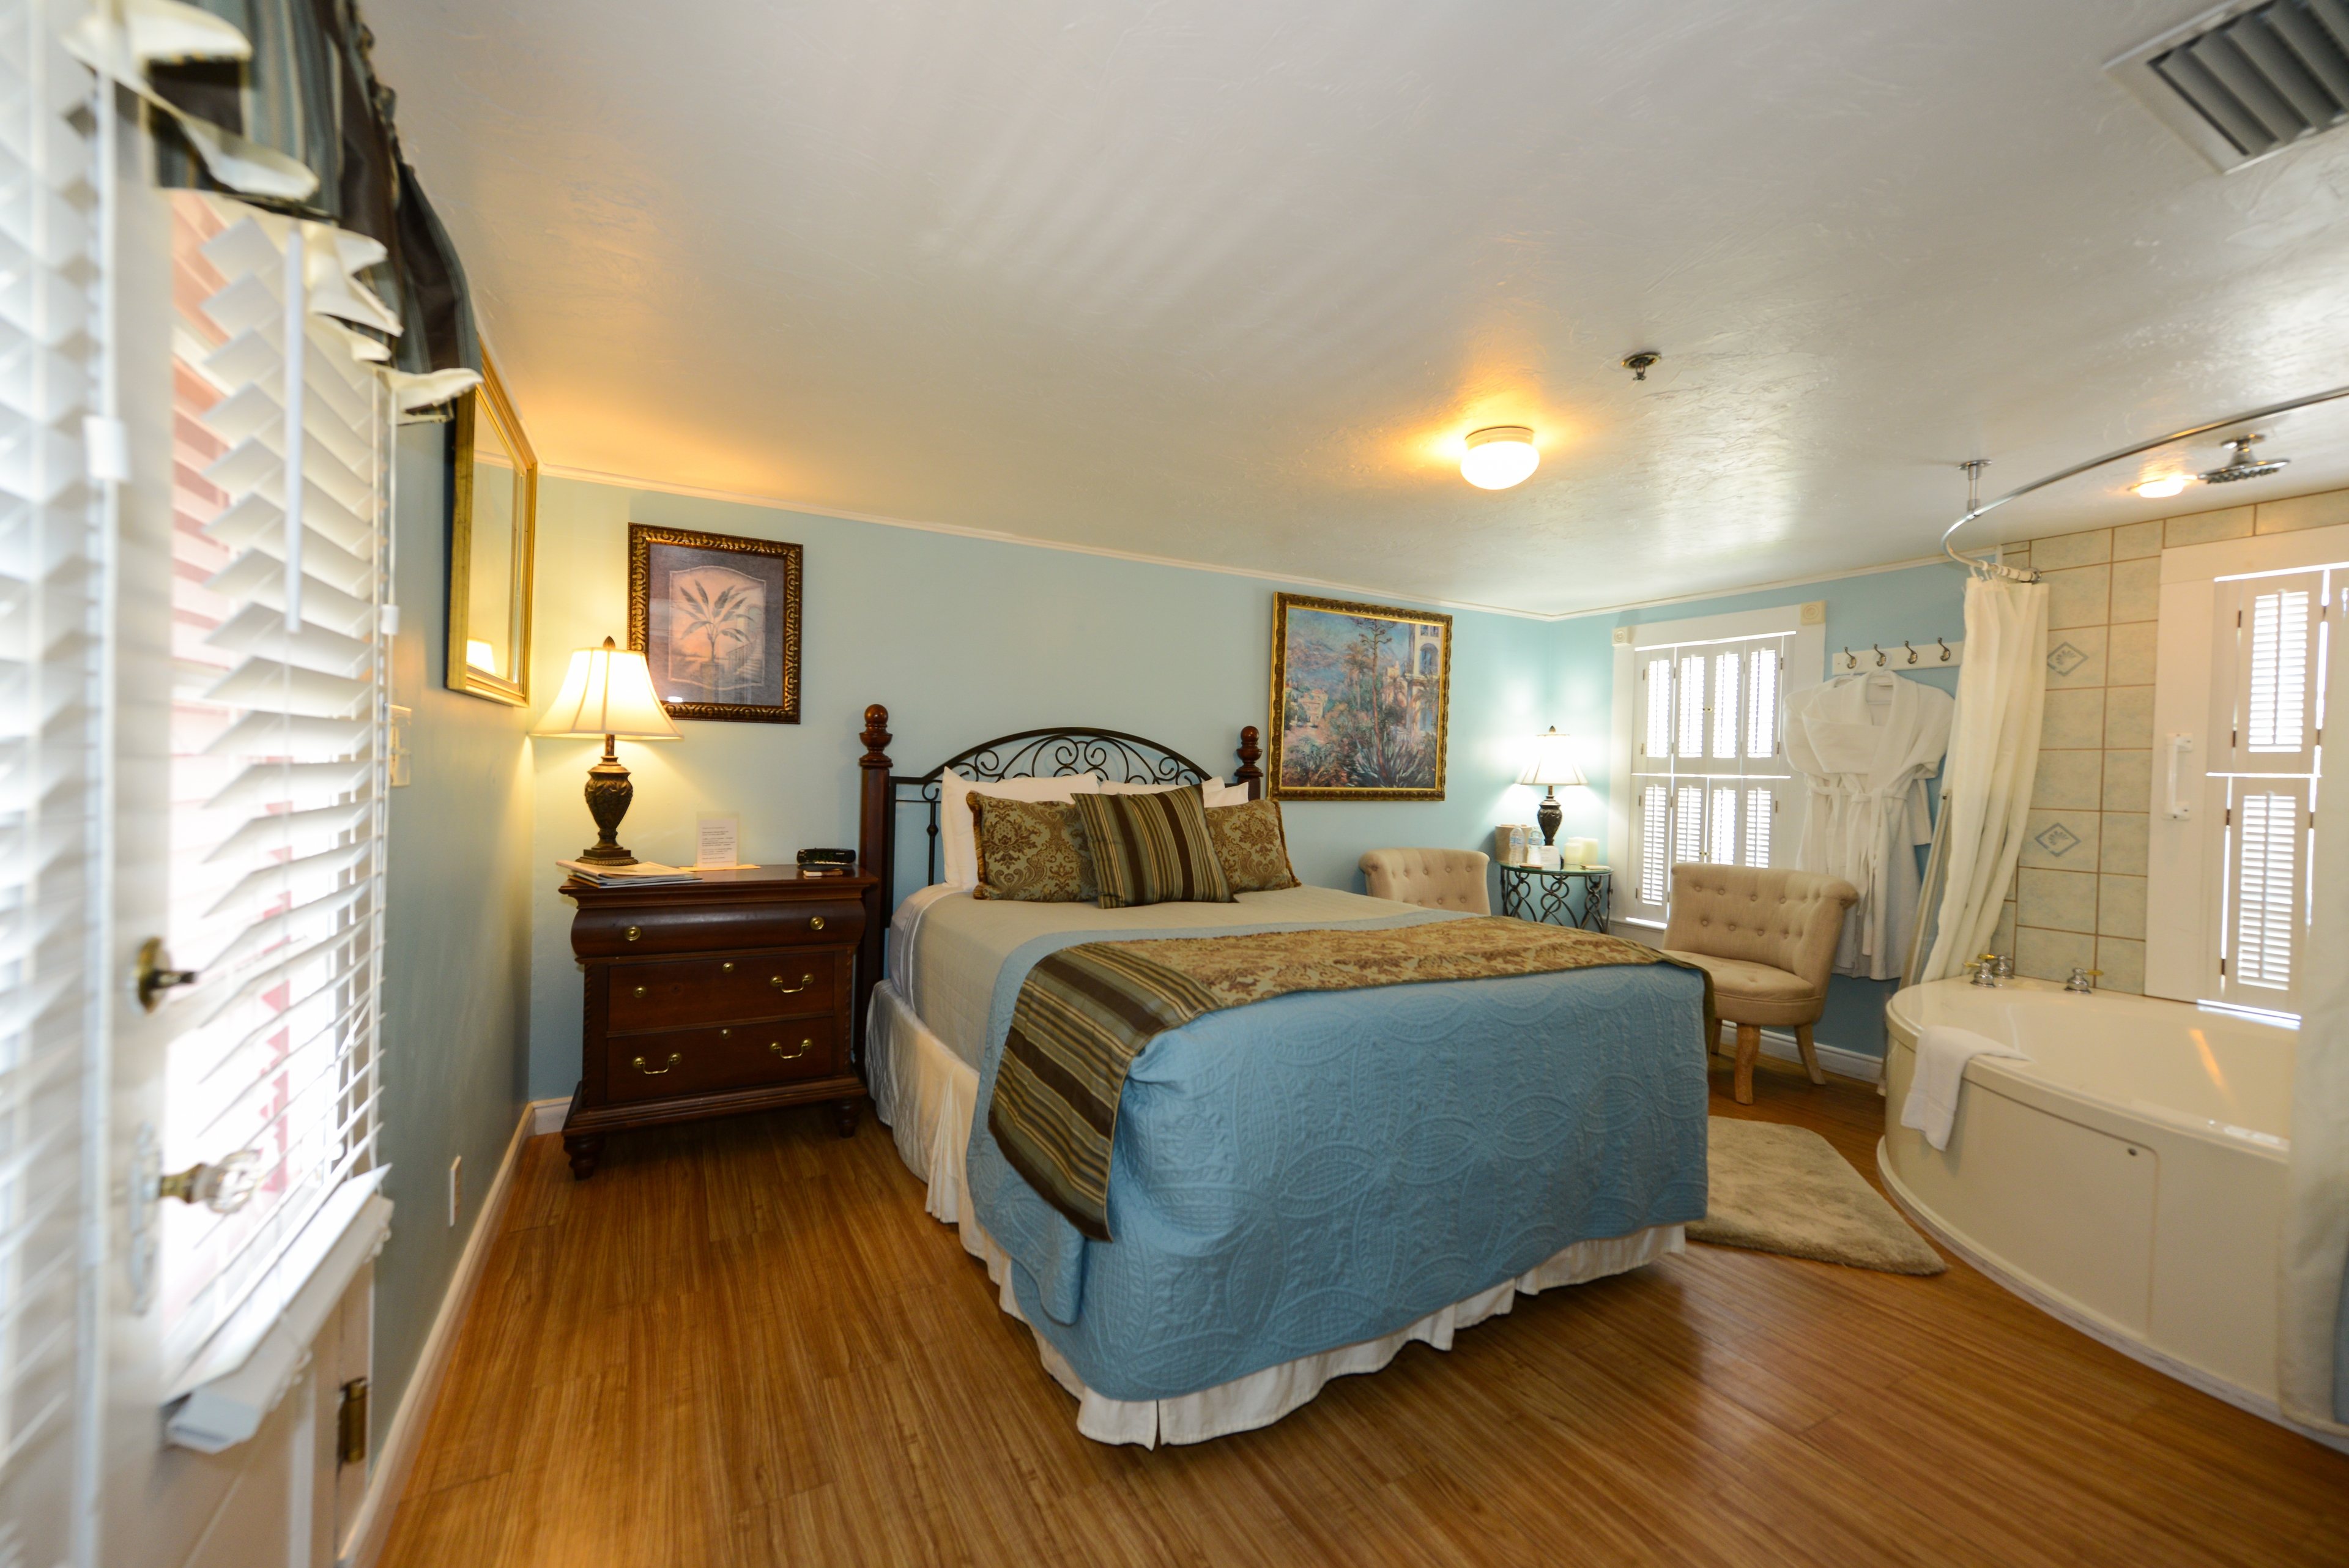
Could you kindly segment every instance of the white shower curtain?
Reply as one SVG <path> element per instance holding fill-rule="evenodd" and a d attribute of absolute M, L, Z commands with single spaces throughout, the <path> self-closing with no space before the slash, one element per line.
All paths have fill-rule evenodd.
<path fill-rule="evenodd" d="M 1945 885 L 1933 946 L 1918 979 L 1927 981 L 1952 976 L 1986 946 L 1994 931 L 2016 865 L 2033 786 L 2044 698 L 2048 589 L 2043 585 L 1979 577 L 1968 583 L 1965 600 L 1965 646 L 1944 779 L 1942 811 L 1948 828 Z"/>
<path fill-rule="evenodd" d="M 2330 795 L 2349 783 L 2331 781 L 2321 800 L 2310 873 L 2313 909 L 2308 989 L 2297 1041 L 2286 1210 L 2279 1284 L 2278 1386 L 2280 1406 L 2289 1418 L 2323 1430 L 2349 1435 L 2349 969 L 2337 956 L 2349 951 L 2349 813 Z M 2335 659 L 2331 703 L 2343 703 L 2344 659 Z"/>

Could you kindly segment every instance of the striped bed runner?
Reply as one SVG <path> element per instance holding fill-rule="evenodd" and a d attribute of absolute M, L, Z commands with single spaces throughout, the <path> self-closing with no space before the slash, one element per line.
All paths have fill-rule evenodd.
<path fill-rule="evenodd" d="M 1012 1168 L 1085 1235 L 1107 1242 L 1107 1176 L 1119 1103 L 1129 1065 L 1153 1038 L 1205 1014 L 1288 993 L 1524 975 L 1590 968 L 1663 963 L 1705 971 L 1623 938 L 1504 917 L 1482 917 L 1380 930 L 1306 930 L 1185 939 L 1090 942 L 1061 950 L 1038 961 L 1022 981 L 988 1107 L 988 1126 Z M 1716 1031 L 1710 975 L 1703 989 L 1707 1043 Z"/>

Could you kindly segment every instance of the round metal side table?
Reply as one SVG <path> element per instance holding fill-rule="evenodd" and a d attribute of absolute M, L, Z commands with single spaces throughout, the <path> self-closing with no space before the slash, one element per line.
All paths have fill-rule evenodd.
<path fill-rule="evenodd" d="M 1597 866 L 1560 868 L 1504 864 L 1499 867 L 1503 915 L 1605 932 L 1608 929 L 1611 879 L 1610 868 Z"/>

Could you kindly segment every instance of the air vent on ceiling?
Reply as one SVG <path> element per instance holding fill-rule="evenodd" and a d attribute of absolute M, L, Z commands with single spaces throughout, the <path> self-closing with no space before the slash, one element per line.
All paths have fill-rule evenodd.
<path fill-rule="evenodd" d="M 2156 114 L 2223 171 L 2241 167 L 2349 120 L 2349 0 L 2265 0 L 2264 4 L 2224 5 L 2111 63 L 2106 69 L 2139 97 Z"/>

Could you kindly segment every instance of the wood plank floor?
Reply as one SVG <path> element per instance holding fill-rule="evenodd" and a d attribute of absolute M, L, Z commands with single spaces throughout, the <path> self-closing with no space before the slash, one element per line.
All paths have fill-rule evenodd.
<path fill-rule="evenodd" d="M 386 1568 L 522 1564 L 1017 1563 L 2341 1563 L 2349 1561 L 2349 1459 L 2172 1382 L 2040 1314 L 1962 1265 L 1922 1281 L 1702 1245 L 1630 1275 L 1518 1300 L 1512 1314 L 1462 1333 L 1450 1354 L 1412 1345 L 1381 1376 L 1343 1379 L 1275 1427 L 1181 1449 L 1107 1449 L 1076 1435 L 1072 1403 L 1041 1371 L 1028 1331 L 998 1312 L 982 1267 L 921 1210 L 922 1189 L 873 1122 L 842 1143 L 819 1110 L 802 1109 L 612 1138 L 601 1174 L 574 1185 L 554 1136 L 534 1139 L 384 1554 Z M 1767 1062 L 1751 1110 L 1734 1106 L 1717 1062 L 1713 1111 L 1811 1126 L 1871 1177 L 1883 1106 L 1870 1087 L 1838 1079 L 1821 1089 Z"/>

